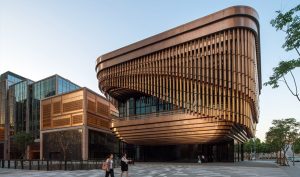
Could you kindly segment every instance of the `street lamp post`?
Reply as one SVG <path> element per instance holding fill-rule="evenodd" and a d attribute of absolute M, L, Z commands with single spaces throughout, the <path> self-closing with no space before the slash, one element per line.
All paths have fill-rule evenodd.
<path fill-rule="evenodd" d="M 255 137 L 253 138 L 254 144 L 254 158 L 256 161 L 256 146 Z"/>
<path fill-rule="evenodd" d="M 291 147 L 293 154 L 293 166 L 295 166 L 295 157 L 294 148 L 294 144 L 292 144 L 292 149 Z"/>

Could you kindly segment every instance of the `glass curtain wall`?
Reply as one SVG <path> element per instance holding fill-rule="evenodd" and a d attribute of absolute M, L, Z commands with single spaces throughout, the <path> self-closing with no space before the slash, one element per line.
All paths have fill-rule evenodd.
<path fill-rule="evenodd" d="M 88 141 L 89 144 L 88 145 L 89 159 L 102 159 L 106 158 L 109 153 L 118 154 L 119 152 L 118 140 L 117 139 L 114 135 L 102 132 L 95 131 L 91 130 L 89 130 L 88 135 L 89 140 Z"/>
<path fill-rule="evenodd" d="M 7 75 L 7 80 L 8 86 L 10 86 L 14 84 L 22 81 L 23 79 L 20 78 L 14 75 L 10 74 Z"/>
<path fill-rule="evenodd" d="M 75 129 L 77 130 L 57 131 L 59 132 L 44 133 L 43 136 L 43 144 L 44 148 L 43 152 L 43 156 L 45 159 L 54 160 L 82 160 L 82 133 L 81 129 Z M 63 150 L 64 147 L 66 149 L 65 154 Z M 66 157 L 66 159 L 63 158 Z"/>
<path fill-rule="evenodd" d="M 129 99 L 125 102 L 119 102 L 119 114 L 120 118 L 128 117 L 138 115 L 143 115 L 148 114 L 161 112 L 165 111 L 169 111 L 175 109 L 174 105 L 165 102 L 160 100 L 155 97 L 151 97 L 143 96 L 141 97 L 135 98 L 131 98 Z"/>
<path fill-rule="evenodd" d="M 5 117 L 8 116 L 7 109 L 7 92 L 10 86 L 17 83 L 22 81 L 26 79 L 22 77 L 10 72 L 5 72 L 7 73 L 3 73 L 0 77 L 0 113 L 0 125 L 3 126 L 4 126 L 5 122 Z"/>
<path fill-rule="evenodd" d="M 29 116 L 29 108 L 28 110 L 29 102 L 29 86 L 32 82 L 33 81 L 25 80 L 27 81 L 20 82 L 11 86 L 10 91 L 10 95 L 9 99 L 11 110 L 10 116 L 14 123 L 15 129 L 16 132 L 25 131 L 26 131 L 26 117 Z"/>
<path fill-rule="evenodd" d="M 30 114 L 29 121 L 30 122 L 29 129 L 32 134 L 33 134 L 34 138 L 39 138 L 39 134 L 40 112 L 40 100 L 47 97 L 54 96 L 56 93 L 56 77 L 55 76 L 39 81 L 31 85 L 32 95 Z"/>
<path fill-rule="evenodd" d="M 57 78 L 57 91 L 58 93 L 56 94 L 61 94 L 69 92 L 75 90 L 79 89 L 80 87 L 77 85 L 59 76 Z"/>

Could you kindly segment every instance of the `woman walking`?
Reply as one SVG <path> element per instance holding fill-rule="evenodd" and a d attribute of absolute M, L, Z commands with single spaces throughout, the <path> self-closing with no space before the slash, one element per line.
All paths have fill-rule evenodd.
<path fill-rule="evenodd" d="M 121 159 L 121 177 L 122 177 L 124 172 L 126 175 L 126 177 L 128 177 L 128 162 L 132 161 L 127 159 L 127 155 L 128 154 L 124 153 Z"/>
<path fill-rule="evenodd" d="M 105 177 L 109 177 L 110 174 L 110 177 L 114 177 L 113 164 L 113 154 L 110 154 L 108 158 L 106 159 L 107 167 Z"/>

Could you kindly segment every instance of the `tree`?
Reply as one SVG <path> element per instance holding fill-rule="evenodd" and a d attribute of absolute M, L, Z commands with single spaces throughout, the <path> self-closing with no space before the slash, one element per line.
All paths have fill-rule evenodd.
<path fill-rule="evenodd" d="M 75 131 L 56 131 L 58 132 L 53 132 L 51 138 L 52 136 L 52 138 L 51 142 L 56 143 L 57 143 L 60 149 L 62 150 L 64 162 L 65 161 L 67 160 L 67 155 L 69 151 L 69 154 L 71 150 L 71 146 L 75 144 L 73 143 L 78 143 L 80 141 L 80 137 L 77 136 L 79 135 L 73 132 Z"/>
<path fill-rule="evenodd" d="M 273 152 L 271 148 L 270 144 L 266 143 L 267 142 L 262 142 L 260 145 L 260 152 L 263 153 L 269 153 Z"/>
<path fill-rule="evenodd" d="M 256 153 L 270 153 L 272 152 L 271 149 L 270 145 L 267 143 L 263 142 L 258 138 L 254 138 L 256 139 L 251 139 L 246 142 L 245 141 L 244 148 L 244 152 L 246 153 L 246 157 L 248 155 L 249 159 L 252 152 L 253 154 L 255 150 Z"/>
<path fill-rule="evenodd" d="M 294 149 L 295 154 L 296 153 L 300 153 L 300 138 L 296 139 L 296 141 L 294 143 L 294 147 L 293 145 Z"/>
<path fill-rule="evenodd" d="M 14 135 L 14 143 L 16 144 L 16 148 L 21 152 L 21 157 L 19 158 L 25 158 L 26 150 L 27 146 L 32 144 L 34 141 L 34 139 L 32 135 L 28 133 L 24 132 L 19 132 Z"/>
<path fill-rule="evenodd" d="M 256 139 L 249 139 L 244 145 L 244 152 L 250 153 L 255 151 L 253 150 L 256 149 L 256 152 L 259 153 L 260 153 L 260 150 L 261 142 L 259 138 L 254 138 Z"/>
<path fill-rule="evenodd" d="M 298 54 L 298 58 L 288 60 L 284 61 L 280 61 L 278 66 L 273 69 L 273 75 L 269 77 L 269 81 L 264 83 L 265 86 L 269 85 L 273 88 L 278 88 L 279 86 L 278 82 L 281 81 L 285 84 L 293 96 L 295 96 L 300 103 L 300 97 L 295 77 L 292 71 L 296 68 L 300 66 L 300 54 L 299 50 L 300 44 L 300 16 L 298 15 L 300 11 L 300 4 L 285 13 L 280 11 L 276 11 L 278 15 L 276 18 L 271 20 L 271 25 L 276 28 L 276 31 L 280 30 L 284 32 L 286 35 L 284 44 L 281 46 L 287 51 L 296 50 L 297 54 Z M 293 89 L 287 81 L 286 77 L 287 73 L 291 75 L 295 88 Z"/>
<path fill-rule="evenodd" d="M 288 119 L 275 120 L 274 119 L 272 123 L 273 125 L 266 134 L 266 139 L 267 143 L 271 144 L 273 148 L 274 151 L 282 151 L 283 153 L 283 158 L 286 159 L 286 153 L 290 145 L 293 145 L 295 141 L 299 138 L 299 129 L 300 123 L 295 120 L 297 119 L 293 118 L 286 118 Z M 287 165 L 285 161 L 283 165 Z"/>

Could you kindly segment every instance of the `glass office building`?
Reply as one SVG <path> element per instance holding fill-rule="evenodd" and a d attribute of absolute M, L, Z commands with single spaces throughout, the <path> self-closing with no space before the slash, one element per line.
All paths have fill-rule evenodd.
<path fill-rule="evenodd" d="M 0 75 L 0 158 L 6 158 L 9 156 L 10 152 L 10 136 L 13 132 L 14 123 L 14 118 L 12 114 L 13 110 L 12 111 L 11 103 L 8 98 L 9 98 L 9 89 L 12 85 L 25 80 L 27 79 L 23 77 L 8 71 Z"/>
<path fill-rule="evenodd" d="M 13 85 L 9 88 L 9 99 L 8 97 L 9 103 L 9 108 L 10 114 L 9 112 L 10 117 L 14 118 L 14 128 L 15 132 L 26 131 L 26 119 L 29 115 L 29 111 L 30 97 L 30 92 L 29 85 L 33 83 L 33 82 L 29 80 L 25 80 L 20 82 Z"/>
<path fill-rule="evenodd" d="M 8 115 L 7 110 L 8 105 L 7 96 L 9 87 L 14 84 L 20 82 L 24 80 L 26 80 L 27 79 L 23 77 L 8 71 L 2 74 L 1 73 L 0 80 L 0 95 L 1 101 L 0 106 L 0 125 L 3 126 L 4 126 L 5 122 L 5 117 Z M 14 121 L 12 120 L 8 121 L 10 122 Z"/>
<path fill-rule="evenodd" d="M 25 131 L 31 133 L 35 139 L 39 139 L 40 129 L 40 101 L 45 98 L 52 96 L 69 92 L 80 88 L 81 87 L 64 78 L 58 75 L 54 75 L 36 82 L 18 75 L 9 71 L 4 73 L 0 77 L 0 147 L 0 158 L 4 158 L 8 159 L 9 156 L 14 157 L 12 154 L 16 153 L 9 150 L 14 148 L 10 146 L 10 135 L 18 132 Z"/>

